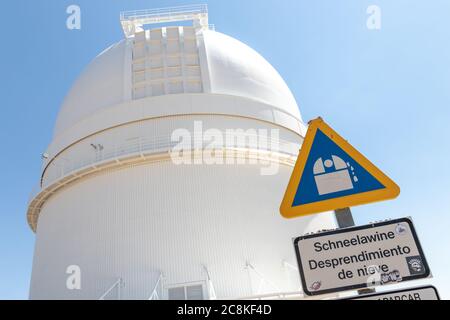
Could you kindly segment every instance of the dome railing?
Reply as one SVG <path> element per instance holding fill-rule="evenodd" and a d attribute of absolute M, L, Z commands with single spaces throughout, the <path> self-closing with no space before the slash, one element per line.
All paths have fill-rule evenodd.
<path fill-rule="evenodd" d="M 100 166 L 104 163 L 125 158 L 131 158 L 134 156 L 148 156 L 154 154 L 167 153 L 171 155 L 175 147 L 180 144 L 180 141 L 174 141 L 169 137 L 165 136 L 163 137 L 141 137 L 128 142 L 118 143 L 112 146 L 104 146 L 100 144 L 95 145 L 91 144 L 93 152 L 88 155 L 82 153 L 83 157 L 76 159 L 70 157 L 67 151 L 53 158 L 50 162 L 43 175 L 41 183 L 34 187 L 29 198 L 30 203 L 41 190 L 63 178 L 90 167 L 96 166 Z M 182 150 L 190 152 L 202 152 L 207 151 L 222 150 L 224 159 L 228 156 L 228 152 L 254 153 L 279 154 L 283 154 L 292 157 L 297 157 L 301 142 L 294 142 L 281 139 L 272 139 L 263 135 L 245 134 L 240 135 L 224 133 L 222 137 L 222 143 L 211 146 L 211 141 L 206 141 L 202 135 L 201 139 L 194 137 L 190 139 L 190 146 L 189 150 Z"/>
<path fill-rule="evenodd" d="M 137 30 L 141 30 L 145 26 L 155 24 L 161 24 L 185 21 L 193 21 L 194 27 L 202 29 L 208 29 L 208 8 L 206 4 L 200 4 L 198 5 L 192 5 L 172 7 L 156 9 L 143 10 L 139 10 L 123 12 L 120 15 L 120 19 L 125 36 L 129 38 L 133 36 Z"/>

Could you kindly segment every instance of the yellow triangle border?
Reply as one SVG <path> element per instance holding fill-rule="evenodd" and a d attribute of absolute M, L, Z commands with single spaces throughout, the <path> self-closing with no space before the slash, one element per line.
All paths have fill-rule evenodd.
<path fill-rule="evenodd" d="M 292 218 L 314 214 L 380 201 L 392 199 L 396 198 L 400 193 L 400 189 L 398 185 L 386 175 L 364 156 L 359 152 L 320 118 L 318 118 L 309 122 L 309 127 L 284 196 L 280 208 L 281 215 L 286 218 Z M 318 129 L 319 129 L 328 137 L 366 170 L 386 188 L 352 195 L 349 195 L 293 207 L 292 206 L 307 160 Z"/>

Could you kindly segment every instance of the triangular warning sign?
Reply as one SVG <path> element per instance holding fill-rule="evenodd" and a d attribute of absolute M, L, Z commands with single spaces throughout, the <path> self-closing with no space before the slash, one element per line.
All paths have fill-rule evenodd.
<path fill-rule="evenodd" d="M 399 195 L 400 189 L 396 184 L 331 128 L 321 119 L 321 118 L 311 121 L 280 208 L 282 216 L 289 218 L 349 207 L 383 200 L 392 199 Z"/>

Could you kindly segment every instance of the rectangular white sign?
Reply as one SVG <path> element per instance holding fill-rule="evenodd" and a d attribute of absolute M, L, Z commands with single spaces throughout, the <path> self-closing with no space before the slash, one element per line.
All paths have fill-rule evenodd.
<path fill-rule="evenodd" d="M 299 237 L 294 240 L 294 245 L 297 257 L 304 292 L 308 295 L 316 295 L 376 286 L 429 277 L 430 271 L 421 247 L 412 222 L 409 217 L 362 226 L 340 229 Z"/>
<path fill-rule="evenodd" d="M 396 301 L 409 300 L 413 300 L 417 301 L 424 300 L 440 300 L 438 292 L 436 288 L 432 286 L 427 286 L 423 287 L 420 287 L 408 289 L 398 290 L 379 293 L 370 294 L 352 297 L 347 300 L 392 300 Z"/>

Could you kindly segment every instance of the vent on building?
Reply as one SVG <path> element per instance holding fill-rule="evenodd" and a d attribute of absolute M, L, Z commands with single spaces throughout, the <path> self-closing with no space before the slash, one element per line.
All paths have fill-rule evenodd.
<path fill-rule="evenodd" d="M 121 22 L 125 36 L 133 41 L 132 92 L 133 99 L 170 94 L 191 93 L 202 93 L 203 89 L 199 58 L 197 32 L 209 28 L 208 21 L 208 10 L 206 4 L 159 9 L 124 12 L 121 15 Z M 168 26 L 168 25 L 181 22 L 191 21 L 193 26 Z M 162 24 L 167 24 L 162 27 L 155 27 Z M 150 27 L 150 29 L 143 28 Z"/>
<path fill-rule="evenodd" d="M 159 29 L 145 30 L 135 34 L 133 46 L 133 99 L 139 99 L 147 97 L 170 94 L 191 93 L 203 93 L 201 73 L 196 33 L 194 27 L 165 27 Z"/>

